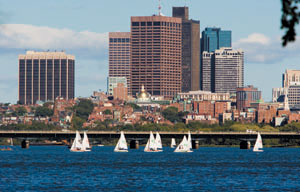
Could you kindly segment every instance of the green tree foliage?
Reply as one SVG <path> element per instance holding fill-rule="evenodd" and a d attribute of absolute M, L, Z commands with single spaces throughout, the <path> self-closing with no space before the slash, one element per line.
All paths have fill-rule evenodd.
<path fill-rule="evenodd" d="M 293 123 L 287 124 L 284 126 L 279 128 L 280 131 L 295 132 L 300 132 L 300 123 L 298 122 L 291 122 Z"/>
<path fill-rule="evenodd" d="M 18 116 L 22 116 L 26 114 L 27 112 L 26 108 L 22 106 L 21 107 L 17 107 L 15 110 L 15 114 Z"/>
<path fill-rule="evenodd" d="M 163 117 L 170 121 L 174 123 L 175 122 L 182 122 L 182 118 L 189 113 L 187 112 L 178 112 L 178 108 L 174 107 L 169 107 L 165 109 L 162 112 Z"/>
<path fill-rule="evenodd" d="M 94 108 L 94 104 L 90 100 L 86 99 L 80 99 L 80 102 L 76 105 L 74 106 L 75 114 L 78 117 L 85 120 L 85 121 L 87 120 L 89 116 L 92 112 Z"/>
<path fill-rule="evenodd" d="M 43 104 L 43 106 L 49 108 L 49 106 L 54 105 L 54 103 L 52 102 L 47 102 Z"/>
<path fill-rule="evenodd" d="M 85 121 L 85 120 L 81 118 L 74 115 L 72 119 L 71 126 L 72 124 L 71 128 L 75 130 L 79 130 L 83 127 L 82 126 Z"/>
<path fill-rule="evenodd" d="M 40 106 L 36 108 L 35 111 L 35 116 L 44 117 L 49 117 L 53 115 L 53 110 L 50 109 L 46 107 Z"/>
<path fill-rule="evenodd" d="M 281 0 L 282 2 L 282 10 L 281 25 L 281 29 L 285 29 L 285 33 L 283 37 L 282 38 L 282 45 L 285 46 L 290 42 L 292 42 L 296 40 L 296 35 L 295 26 L 299 24 L 300 12 L 298 8 L 298 3 L 299 5 L 300 0 Z"/>
<path fill-rule="evenodd" d="M 39 122 L 33 121 L 31 125 L 27 124 L 12 124 L 0 127 L 1 130 L 41 130 L 45 131 L 50 130 L 61 130 L 61 127 L 50 124 L 46 124 L 42 122 Z"/>
<path fill-rule="evenodd" d="M 135 110 L 140 110 L 141 108 L 141 107 L 134 103 L 126 103 L 124 104 L 130 106 Z"/>
<path fill-rule="evenodd" d="M 103 111 L 103 114 L 107 115 L 111 115 L 112 114 L 111 110 L 107 109 Z"/>

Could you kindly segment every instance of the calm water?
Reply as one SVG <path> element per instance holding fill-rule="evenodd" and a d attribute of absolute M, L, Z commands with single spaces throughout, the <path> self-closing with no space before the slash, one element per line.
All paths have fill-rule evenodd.
<path fill-rule="evenodd" d="M 113 153 L 113 147 L 94 147 L 92 152 L 82 153 L 71 153 L 65 146 L 32 146 L 28 149 L 22 149 L 14 146 L 14 151 L 0 151 L 0 191 L 197 191 L 296 191 L 300 190 L 300 148 L 265 148 L 263 153 L 254 153 L 249 150 L 241 150 L 237 148 L 201 148 L 193 153 L 173 153 L 173 149 L 167 148 L 161 153 L 144 153 L 142 149 L 132 150 L 128 153 Z"/>

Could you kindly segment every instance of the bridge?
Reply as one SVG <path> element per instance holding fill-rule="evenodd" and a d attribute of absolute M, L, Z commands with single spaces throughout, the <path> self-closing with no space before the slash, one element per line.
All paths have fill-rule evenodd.
<path fill-rule="evenodd" d="M 76 131 L 8 131 L 0 130 L 0 137 L 5 138 L 19 138 L 23 140 L 21 144 L 22 148 L 29 148 L 29 139 L 40 138 L 58 140 L 68 140 L 70 141 L 75 138 Z M 240 149 L 250 149 L 251 145 L 250 140 L 255 140 L 257 136 L 256 132 L 247 133 L 249 132 L 205 132 L 197 131 L 192 133 L 191 131 L 193 148 L 199 148 L 199 139 L 215 138 L 232 139 L 236 139 L 240 140 Z M 124 131 L 125 137 L 130 143 L 130 148 L 136 149 L 139 148 L 139 141 L 143 140 L 146 141 L 149 137 L 149 131 Z M 300 133 L 296 132 L 260 132 L 263 139 L 300 139 Z M 89 138 L 97 138 L 116 139 L 120 137 L 120 132 L 116 131 L 88 131 L 87 133 Z M 159 132 L 162 138 L 168 139 L 173 138 L 182 139 L 184 135 L 188 135 L 188 132 Z M 80 133 L 83 134 L 83 132 Z"/>
<path fill-rule="evenodd" d="M 36 138 L 59 139 L 71 139 L 75 137 L 76 131 L 8 131 L 0 130 L 0 137 L 5 138 Z M 242 132 L 206 132 L 196 131 L 191 133 L 193 139 L 217 138 L 236 139 L 254 139 L 257 137 L 257 133 L 253 132 L 252 133 Z M 284 139 L 300 139 L 300 133 L 296 132 L 260 132 L 262 138 L 267 139 L 283 138 Z M 120 138 L 120 132 L 116 131 L 88 131 L 87 133 L 89 138 Z M 150 131 L 123 131 L 127 139 L 148 139 Z M 180 139 L 184 137 L 183 136 L 188 134 L 188 132 L 159 132 L 162 138 L 176 138 Z M 80 132 L 82 134 L 84 133 Z"/>

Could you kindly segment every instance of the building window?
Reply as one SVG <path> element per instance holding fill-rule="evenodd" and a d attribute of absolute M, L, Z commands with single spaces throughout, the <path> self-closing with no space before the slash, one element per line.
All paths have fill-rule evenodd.
<path fill-rule="evenodd" d="M 139 26 L 139 22 L 132 22 L 132 26 Z"/>

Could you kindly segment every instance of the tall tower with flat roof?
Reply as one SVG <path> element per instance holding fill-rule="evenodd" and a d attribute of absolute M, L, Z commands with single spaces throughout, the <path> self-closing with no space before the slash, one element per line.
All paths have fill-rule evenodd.
<path fill-rule="evenodd" d="M 74 99 L 74 86 L 75 72 L 74 74 L 75 66 L 75 57 L 72 55 L 68 55 L 64 52 L 43 52 L 27 51 L 25 55 L 19 55 L 19 104 L 34 104 L 38 101 L 54 101 L 57 96 L 62 97 L 66 99 Z"/>
<path fill-rule="evenodd" d="M 137 17 L 131 17 L 131 87 L 132 95 L 135 96 L 144 84 L 146 91 L 155 96 L 163 96 L 167 98 L 171 98 L 179 92 L 181 91 L 182 75 L 181 77 L 182 65 L 182 23 L 181 18 L 168 17 L 164 16 L 141 16 Z"/>
<path fill-rule="evenodd" d="M 182 19 L 182 89 L 181 87 L 182 92 L 194 91 L 200 89 L 200 43 L 199 45 L 200 39 L 200 21 L 189 19 L 189 11 L 188 7 L 173 7 L 173 17 L 177 17 Z"/>
<path fill-rule="evenodd" d="M 131 80 L 130 71 L 130 32 L 110 32 L 109 35 L 109 77 L 124 77 L 128 80 L 126 80 L 128 88 L 130 88 L 130 78 Z"/>

